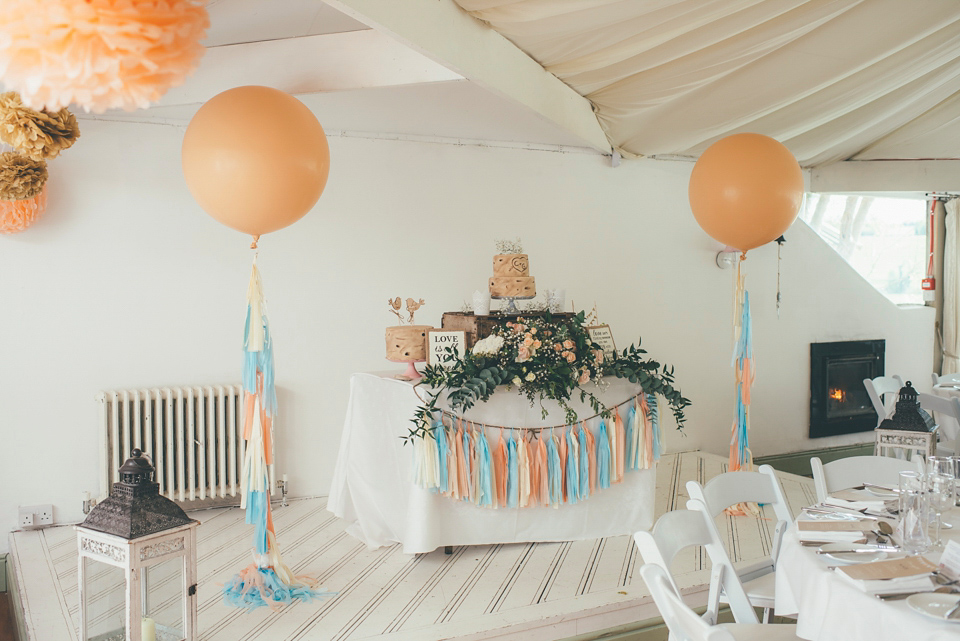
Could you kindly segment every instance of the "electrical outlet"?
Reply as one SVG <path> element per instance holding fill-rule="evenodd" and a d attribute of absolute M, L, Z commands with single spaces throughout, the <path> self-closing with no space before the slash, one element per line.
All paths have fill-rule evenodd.
<path fill-rule="evenodd" d="M 18 523 L 21 528 L 28 529 L 35 529 L 53 525 L 54 521 L 53 516 L 53 506 L 49 504 L 45 505 L 29 506 L 23 506 L 19 507 L 19 514 Z"/>

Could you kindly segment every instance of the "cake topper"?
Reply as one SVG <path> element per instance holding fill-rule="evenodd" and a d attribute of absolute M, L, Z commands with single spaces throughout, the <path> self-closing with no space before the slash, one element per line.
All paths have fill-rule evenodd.
<path fill-rule="evenodd" d="M 417 301 L 412 298 L 406 298 L 406 310 L 409 314 L 409 318 L 405 318 L 400 311 L 402 298 L 398 296 L 393 299 L 388 299 L 388 303 L 391 309 L 390 310 L 399 320 L 401 325 L 408 324 L 412 325 L 414 321 L 414 316 L 416 311 L 426 303 L 422 298 Z"/>
<path fill-rule="evenodd" d="M 510 240 L 502 239 L 495 242 L 498 254 L 506 255 L 513 254 L 523 254 L 522 242 L 519 236 L 516 240 Z"/>

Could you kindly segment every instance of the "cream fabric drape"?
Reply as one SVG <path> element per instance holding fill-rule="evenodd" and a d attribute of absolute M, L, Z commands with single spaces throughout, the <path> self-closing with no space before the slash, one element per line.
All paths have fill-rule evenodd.
<path fill-rule="evenodd" d="M 959 157 L 960 151 L 960 121 L 955 117 L 960 85 L 960 3 L 935 0 L 525 0 L 455 0 L 464 9 L 502 34 L 593 103 L 611 142 L 626 155 L 697 154 L 718 138 L 740 131 L 762 132 L 784 142 L 806 167 L 865 154 L 864 158 L 908 157 L 929 158 Z M 926 153 L 931 147 L 943 153 Z"/>
<path fill-rule="evenodd" d="M 960 332 L 958 326 L 960 320 L 960 250 L 960 199 L 953 199 L 946 203 L 945 228 L 946 226 L 943 265 L 943 345 L 943 358 L 941 374 L 945 375 L 960 372 Z"/>

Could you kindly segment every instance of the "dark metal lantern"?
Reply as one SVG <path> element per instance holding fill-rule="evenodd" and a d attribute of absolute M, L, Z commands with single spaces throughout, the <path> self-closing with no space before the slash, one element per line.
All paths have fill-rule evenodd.
<path fill-rule="evenodd" d="M 153 481 L 155 468 L 141 450 L 134 449 L 119 471 L 121 481 L 114 484 L 109 497 L 93 508 L 84 521 L 82 527 L 128 539 L 135 539 L 159 532 L 179 527 L 193 522 L 178 505 L 159 493 L 159 484 Z"/>
<path fill-rule="evenodd" d="M 881 422 L 877 429 L 884 429 L 919 432 L 930 432 L 935 426 L 935 422 L 931 415 L 920 407 L 917 392 L 910 381 L 907 381 L 904 387 L 900 390 L 895 408 L 895 412 L 893 416 Z"/>

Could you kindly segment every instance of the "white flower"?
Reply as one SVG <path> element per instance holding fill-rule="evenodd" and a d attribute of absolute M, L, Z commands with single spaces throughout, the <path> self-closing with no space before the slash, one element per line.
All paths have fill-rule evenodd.
<path fill-rule="evenodd" d="M 504 343 L 503 337 L 498 335 L 491 335 L 481 340 L 477 341 L 472 350 L 472 354 L 480 356 L 487 356 L 496 354 L 502 347 Z"/>
<path fill-rule="evenodd" d="M 514 379 L 512 381 L 514 385 L 518 386 L 518 387 L 522 385 L 522 380 L 518 377 L 514 377 Z"/>
<path fill-rule="evenodd" d="M 525 377 L 527 381 L 534 381 L 536 377 L 534 373 L 533 372 L 529 372 Z"/>

